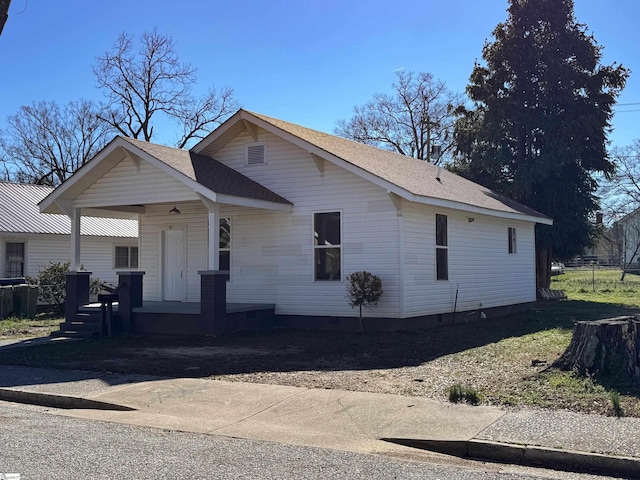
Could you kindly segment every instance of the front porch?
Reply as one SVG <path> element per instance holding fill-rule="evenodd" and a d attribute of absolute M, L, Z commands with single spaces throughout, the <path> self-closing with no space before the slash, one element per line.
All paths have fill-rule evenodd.
<path fill-rule="evenodd" d="M 142 297 L 142 284 L 144 272 L 118 272 L 119 284 L 116 294 L 101 296 L 99 303 L 89 303 L 89 282 L 90 272 L 68 272 L 67 277 L 66 320 L 61 326 L 61 335 L 70 332 L 109 336 L 119 332 L 148 334 L 221 335 L 246 330 L 264 329 L 273 326 L 275 305 L 271 304 L 226 303 L 226 285 L 227 271 L 201 271 L 201 302 L 188 302 L 144 301 Z"/>

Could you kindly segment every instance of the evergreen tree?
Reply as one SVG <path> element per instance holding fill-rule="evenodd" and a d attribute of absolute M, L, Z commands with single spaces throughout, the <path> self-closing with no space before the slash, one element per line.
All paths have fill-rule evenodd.
<path fill-rule="evenodd" d="M 610 175 L 615 167 L 607 156 L 607 136 L 611 129 L 612 108 L 630 73 L 620 65 L 601 66 L 602 48 L 588 32 L 587 27 L 575 20 L 572 0 L 510 0 L 507 20 L 495 28 L 492 42 L 487 42 L 483 49 L 484 65 L 476 63 L 466 90 L 474 104 L 473 110 L 460 109 L 456 129 L 458 156 L 453 168 L 456 172 L 508 196 L 553 218 L 554 226 L 537 226 L 536 233 L 538 286 L 548 286 L 551 259 L 568 259 L 580 253 L 591 243 L 595 230 L 589 218 L 598 207 L 594 174 Z"/>

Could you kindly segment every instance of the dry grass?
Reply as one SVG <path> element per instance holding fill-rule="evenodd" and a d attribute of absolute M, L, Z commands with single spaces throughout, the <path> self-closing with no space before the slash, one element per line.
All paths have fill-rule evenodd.
<path fill-rule="evenodd" d="M 65 320 L 56 315 L 40 314 L 33 319 L 12 317 L 0 320 L 0 340 L 7 339 L 18 339 L 49 335 L 53 331 L 58 330 L 59 324 Z"/>

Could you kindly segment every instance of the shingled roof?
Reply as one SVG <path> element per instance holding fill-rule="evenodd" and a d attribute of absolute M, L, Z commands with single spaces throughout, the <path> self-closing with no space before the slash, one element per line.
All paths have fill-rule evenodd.
<path fill-rule="evenodd" d="M 320 150 L 319 154 L 328 159 L 336 159 L 356 167 L 363 173 L 371 174 L 391 186 L 397 187 L 407 194 L 402 196 L 411 200 L 442 201 L 455 203 L 461 208 L 467 206 L 509 214 L 524 215 L 536 218 L 543 223 L 552 223 L 548 217 L 524 205 L 494 192 L 489 189 L 427 162 L 315 130 L 257 113 L 241 109 L 218 129 L 212 133 L 192 149 L 198 153 L 211 156 L 233 137 L 236 129 L 232 125 L 250 122 L 275 134 L 305 146 L 309 151 Z"/>
<path fill-rule="evenodd" d="M 291 205 L 291 202 L 258 183 L 214 159 L 197 154 L 191 151 L 164 146 L 130 138 L 122 138 L 126 141 L 182 174 L 216 193 L 230 195 Z"/>
<path fill-rule="evenodd" d="M 40 213 L 38 203 L 53 191 L 52 187 L 18 183 L 0 182 L 0 233 L 37 234 L 48 234 L 71 235 L 71 220 L 65 215 Z M 138 224 L 136 220 L 92 217 L 81 217 L 81 234 L 85 236 L 91 236 L 136 238 L 138 234 Z"/>
<path fill-rule="evenodd" d="M 469 180 L 427 162 L 410 157 L 304 127 L 253 112 L 246 112 L 283 131 L 291 134 L 339 158 L 403 189 L 417 196 L 436 198 L 503 212 L 518 213 L 543 219 L 549 219 L 545 215 Z"/>

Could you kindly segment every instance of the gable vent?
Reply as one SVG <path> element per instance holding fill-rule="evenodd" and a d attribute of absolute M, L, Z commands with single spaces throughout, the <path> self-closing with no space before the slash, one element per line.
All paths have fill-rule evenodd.
<path fill-rule="evenodd" d="M 252 164 L 265 164 L 265 144 L 254 144 L 252 145 L 247 145 L 247 151 L 246 149 L 247 157 L 247 163 L 251 165 Z"/>

